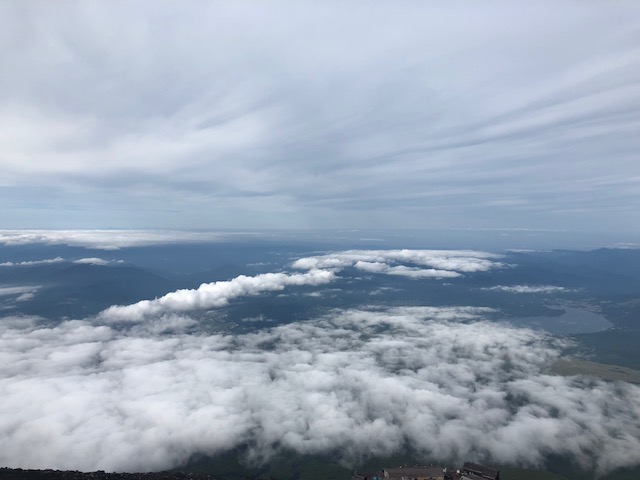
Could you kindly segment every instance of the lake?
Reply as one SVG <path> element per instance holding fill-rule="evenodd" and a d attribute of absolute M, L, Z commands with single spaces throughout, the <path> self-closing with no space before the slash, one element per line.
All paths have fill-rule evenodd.
<path fill-rule="evenodd" d="M 559 316 L 545 316 L 517 317 L 509 319 L 509 323 L 517 326 L 531 328 L 537 330 L 544 330 L 551 333 L 564 334 L 591 333 L 606 330 L 614 326 L 601 314 L 580 308 L 570 307 L 554 307 L 551 307 L 561 309 L 566 312 Z"/>

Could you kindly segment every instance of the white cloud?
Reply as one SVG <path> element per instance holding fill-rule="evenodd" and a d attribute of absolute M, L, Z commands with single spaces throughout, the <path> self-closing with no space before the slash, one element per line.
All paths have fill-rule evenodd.
<path fill-rule="evenodd" d="M 559 286 L 547 285 L 499 285 L 494 287 L 484 288 L 484 290 L 493 291 L 501 291 L 513 293 L 555 293 L 571 291 L 571 290 L 564 287 Z"/>
<path fill-rule="evenodd" d="M 18 296 L 16 299 L 17 302 L 24 302 L 32 300 L 35 296 L 35 293 L 31 292 L 27 292 L 29 293 L 24 293 Z"/>
<path fill-rule="evenodd" d="M 350 250 L 302 258 L 295 261 L 292 266 L 299 269 L 321 268 L 326 269 L 340 269 L 351 267 L 371 273 L 379 273 L 417 278 L 455 278 L 464 273 L 483 271 L 503 267 L 502 263 L 496 261 L 500 255 L 477 251 L 459 250 L 404 250 Z"/>
<path fill-rule="evenodd" d="M 144 300 L 131 305 L 118 305 L 109 307 L 98 315 L 99 320 L 113 322 L 138 322 L 150 317 L 162 315 L 171 312 L 186 312 L 194 310 L 204 310 L 226 306 L 231 299 L 263 292 L 282 290 L 285 286 L 306 285 L 312 286 L 329 283 L 335 279 L 337 270 L 351 266 L 369 272 L 377 272 L 414 278 L 451 278 L 461 276 L 457 270 L 464 272 L 483 271 L 503 266 L 494 260 L 498 255 L 478 251 L 432 250 L 352 250 L 296 260 L 293 264 L 294 268 L 309 270 L 303 274 L 271 273 L 261 274 L 254 276 L 240 276 L 227 281 L 221 281 L 203 284 L 199 288 L 178 290 L 152 300 Z M 402 262 L 424 266 L 435 266 L 439 269 L 431 268 L 427 269 L 404 265 L 389 265 Z"/>
<path fill-rule="evenodd" d="M 395 250 L 353 250 L 303 258 L 293 263 L 305 273 L 270 273 L 211 283 L 126 306 L 113 305 L 94 318 L 47 325 L 37 318 L 11 316 L 0 320 L 0 440 L 0 464 L 16 467 L 96 470 L 157 470 L 175 467 L 197 453 L 214 454 L 245 445 L 249 461 L 260 462 L 283 450 L 313 455 L 339 451 L 342 463 L 352 465 L 371 455 L 392 455 L 410 447 L 428 458 L 464 460 L 483 456 L 497 463 L 540 464 L 548 453 L 570 456 L 588 469 L 602 473 L 639 462 L 632 453 L 640 448 L 640 386 L 550 375 L 550 367 L 567 344 L 544 334 L 484 320 L 492 309 L 468 307 L 411 307 L 334 310 L 318 318 L 239 335 L 211 334 L 186 312 L 220 307 L 244 296 L 280 291 L 291 286 L 317 286 L 332 282 L 340 269 L 351 267 L 364 271 L 386 274 L 452 276 L 502 267 L 497 255 L 471 251 Z M 36 287 L 8 286 L 0 288 L 0 295 L 31 295 Z M 513 286 L 532 288 L 562 288 L 550 286 Z"/>
<path fill-rule="evenodd" d="M 61 257 L 55 257 L 55 258 L 39 260 L 28 261 L 14 262 L 4 262 L 0 263 L 0 267 L 4 267 L 27 266 L 31 266 L 51 264 L 64 262 L 66 260 Z"/>
<path fill-rule="evenodd" d="M 7 466 L 96 470 L 156 470 L 175 466 L 197 453 L 214 454 L 248 444 L 250 458 L 259 461 L 282 449 L 308 454 L 340 451 L 340 459 L 348 464 L 370 455 L 390 455 L 410 445 L 428 458 L 464 459 L 485 455 L 493 461 L 536 464 L 548 453 L 571 456 L 586 467 L 602 473 L 616 467 L 637 464 L 640 445 L 640 387 L 629 385 L 547 375 L 563 343 L 536 332 L 481 320 L 486 308 L 408 308 L 335 311 L 314 321 L 294 323 L 243 335 L 180 334 L 181 329 L 195 327 L 192 319 L 167 315 L 120 330 L 73 320 L 51 328 L 25 321 L 0 322 L 0 443 L 0 463 Z"/>
<path fill-rule="evenodd" d="M 90 257 L 86 258 L 81 258 L 73 261 L 73 263 L 80 264 L 85 264 L 103 266 L 107 265 L 111 263 L 123 263 L 120 259 L 119 261 L 115 260 L 106 260 L 101 258 L 95 257 Z"/>
<path fill-rule="evenodd" d="M 405 276 L 413 278 L 451 278 L 458 277 L 461 275 L 456 272 L 443 270 L 414 268 L 401 265 L 393 267 L 381 262 L 373 262 L 357 261 L 353 266 L 357 269 L 373 273 L 382 273 L 392 275 Z"/>
<path fill-rule="evenodd" d="M 301 274 L 269 273 L 252 276 L 239 276 L 227 281 L 221 281 L 203 284 L 197 289 L 185 289 L 172 292 L 153 300 L 144 300 L 131 305 L 121 306 L 112 306 L 97 315 L 100 320 L 112 322 L 139 322 L 149 317 L 160 316 L 166 313 L 217 308 L 227 305 L 230 300 L 245 296 L 266 292 L 283 290 L 286 286 L 319 285 L 331 282 L 335 277 L 335 273 L 325 270 L 314 269 L 306 273 Z"/>
<path fill-rule="evenodd" d="M 389 267 L 384 273 L 391 275 L 404 276 L 412 278 L 453 278 L 458 277 L 462 274 L 453 271 L 430 269 L 423 269 L 408 267 L 400 265 L 400 266 Z"/>
<path fill-rule="evenodd" d="M 7 296 L 18 295 L 32 292 L 40 288 L 36 286 L 0 286 L 0 296 Z"/>
<path fill-rule="evenodd" d="M 116 250 L 120 248 L 145 246 L 161 244 L 182 243 L 204 243 L 220 241 L 237 236 L 249 236 L 254 235 L 249 233 L 199 232 L 176 231 L 136 230 L 0 230 L 0 244 L 9 245 L 48 244 L 60 244 L 106 250 Z M 55 259 L 60 262 L 64 259 Z"/>
<path fill-rule="evenodd" d="M 35 260 L 16 262 L 9 261 L 0 263 L 0 267 L 8 267 L 31 266 L 44 265 L 58 263 L 69 261 L 61 257 L 55 257 L 55 258 L 39 260 Z M 101 265 L 102 266 L 112 263 L 123 263 L 123 260 L 108 260 L 97 257 L 87 257 L 78 259 L 72 261 L 72 263 L 81 264 Z M 30 239 L 24 243 L 58 243 L 58 241 L 46 242 L 41 239 L 37 240 L 32 240 Z M 2 242 L 1 233 L 0 235 L 0 245 Z M 13 245 L 10 240 L 7 244 Z M 117 249 L 113 245 L 111 249 Z M 17 244 L 23 244 L 22 242 Z"/>
<path fill-rule="evenodd" d="M 39 286 L 30 285 L 28 286 L 0 286 L 0 297 L 15 297 L 13 300 L 17 302 L 25 302 L 30 300 L 34 298 L 35 294 L 41 287 Z"/>

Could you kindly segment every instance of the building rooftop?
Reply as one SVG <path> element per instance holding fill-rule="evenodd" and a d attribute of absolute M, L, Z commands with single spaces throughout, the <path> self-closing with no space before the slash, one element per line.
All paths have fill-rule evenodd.
<path fill-rule="evenodd" d="M 439 466 L 414 466 L 410 467 L 390 468 L 384 470 L 385 478 L 396 479 L 406 478 L 412 480 L 416 478 L 434 478 L 443 477 L 443 467 Z"/>
<path fill-rule="evenodd" d="M 499 470 L 488 466 L 474 463 L 470 462 L 465 462 L 462 469 L 463 472 L 473 474 L 477 477 L 489 480 L 499 480 Z M 472 476 L 467 478 L 473 478 Z"/>

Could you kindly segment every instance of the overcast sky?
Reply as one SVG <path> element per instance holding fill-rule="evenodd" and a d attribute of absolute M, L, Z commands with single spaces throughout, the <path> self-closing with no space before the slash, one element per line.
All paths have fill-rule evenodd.
<path fill-rule="evenodd" d="M 0 219 L 3 228 L 357 228 L 552 229 L 586 231 L 606 230 L 639 232 L 640 174 L 640 2 L 417 2 L 226 2 L 170 1 L 49 2 L 4 0 L 0 5 Z"/>

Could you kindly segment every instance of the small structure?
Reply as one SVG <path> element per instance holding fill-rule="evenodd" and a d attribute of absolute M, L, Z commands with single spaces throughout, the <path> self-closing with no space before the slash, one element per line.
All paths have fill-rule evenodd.
<path fill-rule="evenodd" d="M 460 472 L 461 474 L 460 480 L 500 480 L 500 471 L 492 467 L 487 466 L 470 462 L 465 462 Z"/>
<path fill-rule="evenodd" d="M 351 480 L 384 480 L 383 477 L 383 472 L 372 472 L 364 474 L 356 471 L 354 471 L 351 477 Z"/>
<path fill-rule="evenodd" d="M 352 475 L 351 480 L 500 480 L 500 471 L 492 467 L 470 462 L 466 462 L 461 469 L 457 470 L 452 468 L 444 468 L 440 466 L 409 466 L 394 468 L 386 468 L 381 471 L 363 474 L 356 471 Z"/>
<path fill-rule="evenodd" d="M 444 480 L 444 468 L 439 466 L 415 466 L 411 467 L 406 467 L 383 469 L 383 480 Z"/>

